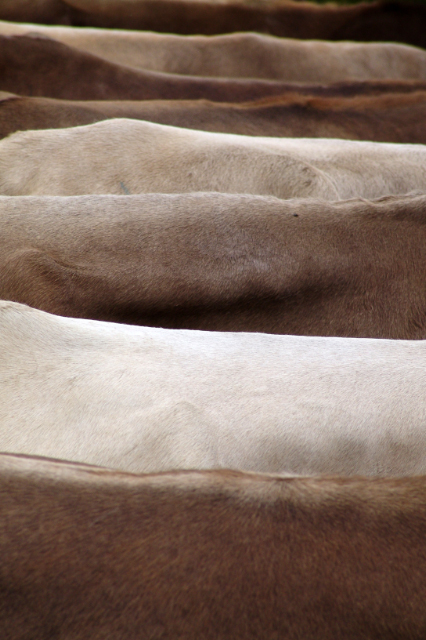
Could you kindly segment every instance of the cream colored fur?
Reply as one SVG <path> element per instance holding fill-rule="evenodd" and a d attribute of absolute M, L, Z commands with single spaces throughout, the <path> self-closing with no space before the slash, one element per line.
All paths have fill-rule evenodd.
<path fill-rule="evenodd" d="M 62 129 L 18 132 L 0 142 L 0 194 L 5 195 L 37 195 L 132 194 L 150 192 L 175 193 L 197 191 L 213 191 L 275 196 L 279 198 L 312 197 L 335 200 L 359 196 L 369 198 L 408 192 L 426 187 L 426 145 L 379 143 L 325 139 L 264 138 L 197 131 L 129 119 L 113 119 L 91 125 Z"/>
<path fill-rule="evenodd" d="M 131 471 L 225 467 L 268 472 L 400 475 L 419 474 L 426 472 L 426 344 L 422 341 L 322 338 L 169 330 L 120 325 L 55 316 L 14 303 L 0 302 L 0 451 L 47 456 L 108 466 Z"/>

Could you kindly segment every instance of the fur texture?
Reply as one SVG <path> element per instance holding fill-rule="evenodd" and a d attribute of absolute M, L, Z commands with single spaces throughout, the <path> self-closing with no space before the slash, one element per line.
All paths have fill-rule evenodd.
<path fill-rule="evenodd" d="M 362 339 L 283 336 L 249 333 L 217 333 L 137 327 L 55 316 L 11 302 L 0 303 L 0 451 L 42 455 L 136 471 L 153 471 L 184 468 L 202 469 L 228 467 L 246 470 L 311 474 L 328 473 L 382 475 L 412 475 L 426 471 L 426 436 L 424 426 L 426 407 L 426 346 L 424 341 L 397 341 Z"/>
<path fill-rule="evenodd" d="M 407 339 L 426 339 L 426 289 L 425 284 L 426 196 L 393 196 L 370 202 L 362 200 L 328 203 L 315 200 L 279 200 L 269 197 L 210 193 L 177 195 L 147 194 L 138 196 L 0 197 L 0 298 L 9 299 L 61 315 L 172 328 Z"/>
<path fill-rule="evenodd" d="M 331 139 L 264 138 L 197 131 L 127 119 L 113 119 L 81 127 L 16 133 L 0 142 L 0 193 L 4 195 L 39 195 L 130 194 L 151 192 L 174 193 L 197 191 L 212 191 L 272 195 L 280 198 L 315 197 L 330 201 L 357 196 L 372 198 L 390 194 L 404 193 L 423 188 L 426 183 L 426 147 L 421 145 L 399 145 Z"/>
<path fill-rule="evenodd" d="M 426 629 L 426 552 L 426 483 L 424 477 L 400 479 L 285 478 L 220 471 L 137 476 L 66 463 L 1 455 L 0 460 L 0 624 L 5 638 L 16 640 L 51 640 L 53 636 L 76 640 L 149 640 L 160 637 L 165 640 L 217 640 L 324 640 L 368 638 L 372 640 L 423 640 Z"/>
<path fill-rule="evenodd" d="M 275 37 L 257 33 L 237 33 L 218 36 L 182 36 L 157 33 L 69 27 L 56 27 L 0 22 L 0 33 L 6 35 L 22 35 L 38 33 L 119 64 L 159 72 L 197 76 L 261 78 L 291 82 L 329 83 L 351 79 L 356 80 L 402 79 L 426 80 L 426 53 L 421 49 L 393 43 L 367 43 L 308 41 Z"/>
<path fill-rule="evenodd" d="M 78 101 L 23 97 L 3 92 L 0 96 L 0 139 L 19 130 L 63 128 L 89 124 L 112 118 L 131 118 L 191 129 L 256 136 L 285 137 L 311 137 L 367 140 L 381 142 L 426 143 L 426 91 L 416 91 L 409 93 L 385 92 L 376 96 L 362 95 L 354 97 L 326 97 L 300 94 L 300 85 L 294 91 L 281 96 L 240 104 L 219 103 L 203 100 L 89 101 Z M 357 83 L 360 89 L 364 89 L 367 83 Z M 396 90 L 403 88 L 398 84 Z"/>

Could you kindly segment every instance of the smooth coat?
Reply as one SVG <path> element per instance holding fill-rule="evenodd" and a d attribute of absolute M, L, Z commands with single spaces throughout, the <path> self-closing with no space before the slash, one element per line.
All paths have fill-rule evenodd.
<path fill-rule="evenodd" d="M 403 79 L 426 80 L 426 52 L 419 48 L 393 43 L 375 43 L 331 42 L 282 38 L 256 33 L 236 33 L 217 36 L 184 36 L 148 32 L 70 27 L 57 27 L 15 23 L 0 22 L 0 33 L 4 35 L 15 35 L 40 34 L 106 59 L 117 64 L 172 74 L 242 78 L 258 78 L 296 82 L 326 83 L 353 80 Z"/>
<path fill-rule="evenodd" d="M 258 101 L 238 104 L 218 103 L 202 100 L 91 101 L 73 101 L 24 97 L 0 92 L 0 139 L 19 130 L 65 128 L 90 124 L 106 119 L 117 118 L 139 119 L 178 127 L 222 133 L 231 133 L 243 135 L 279 137 L 311 137 L 367 140 L 379 142 L 426 143 L 426 90 L 412 93 L 385 93 L 377 96 L 329 97 L 305 95 L 295 92 Z"/>
<path fill-rule="evenodd" d="M 53 24 L 71 24 L 69 17 L 70 12 L 69 7 L 61 0 L 2 0 L 0 8 L 0 16 L 2 20 L 16 20 L 20 22 L 37 22 Z"/>
<path fill-rule="evenodd" d="M 222 471 L 204 472 L 196 471 L 140 476 L 62 462 L 0 455 L 0 569 L 4 586 L 0 603 L 0 624 L 7 639 L 51 640 L 53 630 L 62 637 L 84 640 L 110 637 L 137 640 L 160 637 L 166 640 L 202 638 L 206 640 L 269 640 L 279 636 L 291 640 L 323 640 L 368 638 L 372 640 L 422 639 L 426 625 L 425 601 L 426 597 L 426 482 L 424 477 L 389 479 L 287 478 Z"/>
<path fill-rule="evenodd" d="M 75 100 L 111 100 L 190 99 L 204 98 L 219 101 L 244 101 L 272 95 L 279 95 L 289 89 L 289 83 L 255 79 L 229 79 L 207 78 L 160 73 L 118 65 L 99 57 L 40 35 L 26 36 L 0 36 L 0 90 L 25 95 Z M 373 82 L 373 87 L 368 83 L 367 91 L 381 91 L 384 81 Z M 345 90 L 345 86 L 330 89 L 334 91 Z M 315 87 L 322 93 L 327 88 Z M 411 90 L 412 85 L 409 80 L 408 89 Z M 353 92 L 353 87 L 349 85 L 349 90 Z"/>
<path fill-rule="evenodd" d="M 21 95 L 72 100 L 124 100 L 179 99 L 205 99 L 238 102 L 258 99 L 266 96 L 279 95 L 294 90 L 321 95 L 357 95 L 361 93 L 374 94 L 389 90 L 394 91 L 398 85 L 400 91 L 425 90 L 425 81 L 372 81 L 336 83 L 329 85 L 309 85 L 256 79 L 206 78 L 191 76 L 182 76 L 138 69 L 112 63 L 102 58 L 40 35 L 4 36 L 0 34 L 0 90 Z"/>
<path fill-rule="evenodd" d="M 374 201 L 356 200 L 334 203 L 299 199 L 284 201 L 269 197 L 210 193 L 177 195 L 147 194 L 136 196 L 0 197 L 0 298 L 12 300 L 60 315 L 170 328 L 230 331 L 250 331 L 287 334 L 410 339 L 426 339 L 426 254 L 426 196 L 391 196 Z"/>
<path fill-rule="evenodd" d="M 137 327 L 54 316 L 16 303 L 1 302 L 0 313 L 0 450 L 98 464 L 128 471 L 155 471 L 186 468 L 234 468 L 244 470 L 309 474 L 325 473 L 379 475 L 416 475 L 426 470 L 426 343 L 422 341 L 402 341 L 284 336 L 250 333 L 217 333 Z"/>
<path fill-rule="evenodd" d="M 304 139 L 252 137 L 196 131 L 128 119 L 114 119 L 76 128 L 18 132 L 0 142 L 0 194 L 5 195 L 34 195 L 131 194 L 148 192 L 177 193 L 196 191 L 212 191 L 272 195 L 279 198 L 314 197 L 332 201 L 357 196 L 370 198 L 422 189 L 426 183 L 426 147 L 422 145 L 399 145 L 331 139 Z"/>
<path fill-rule="evenodd" d="M 228 1 L 168 0 L 3 0 L 0 9 L 0 18 L 4 20 L 45 23 L 155 31 L 186 34 L 221 34 L 239 31 L 252 31 L 268 33 L 282 37 L 327 40 L 346 40 L 404 42 L 426 48 L 426 9 L 419 3 L 390 1 L 359 3 L 355 5 L 339 6 L 306 2 L 251 2 L 235 0 Z"/>

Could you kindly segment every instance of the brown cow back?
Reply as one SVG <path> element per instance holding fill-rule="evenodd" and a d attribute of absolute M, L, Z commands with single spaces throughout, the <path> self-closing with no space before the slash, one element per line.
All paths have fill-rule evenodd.
<path fill-rule="evenodd" d="M 183 76 L 135 69 L 113 63 L 46 37 L 36 36 L 0 36 L 0 90 L 23 95 L 76 100 L 124 100 L 179 99 L 207 99 L 215 101 L 238 102 L 257 99 L 296 90 L 303 93 L 322 95 L 356 95 L 360 93 L 374 94 L 389 90 L 407 92 L 426 88 L 426 82 L 400 81 L 345 82 L 330 85 L 309 85 L 250 79 L 224 79 Z"/>
<path fill-rule="evenodd" d="M 404 42 L 422 47 L 426 47 L 426 8 L 419 3 L 390 1 L 384 2 L 359 3 L 351 6 L 319 5 L 307 2 L 240 2 L 233 0 L 226 2 L 204 2 L 188 0 L 97 0 L 4 0 L 0 9 L 0 19 L 5 20 L 122 28 L 186 34 L 216 34 L 240 31 L 258 31 L 286 37 L 331 40 L 348 40 Z"/>
<path fill-rule="evenodd" d="M 3 586 L 0 604 L 0 624 L 5 638 L 47 640 L 55 636 L 80 639 L 95 638 L 140 638 L 235 640 L 283 638 L 290 640 L 360 640 L 423 639 L 426 626 L 426 481 L 424 477 L 389 479 L 343 478 L 292 478 L 225 471 L 193 471 L 145 475 L 126 474 L 83 465 L 4 454 L 0 456 L 0 568 Z"/>
<path fill-rule="evenodd" d="M 134 69 L 109 62 L 99 57 L 68 46 L 46 37 L 34 36 L 0 36 L 0 90 L 30 96 L 40 96 L 64 99 L 93 100 L 112 100 L 183 99 L 205 98 L 218 101 L 243 101 L 271 95 L 279 95 L 288 88 L 290 84 L 273 81 L 261 80 L 217 79 L 175 75 Z"/>
<path fill-rule="evenodd" d="M 149 194 L 137 196 L 24 197 L 1 198 L 0 218 L 0 297 L 61 315 L 162 327 L 228 331 L 250 331 L 285 334 L 412 339 L 426 339 L 426 288 L 425 284 L 426 196 L 388 196 L 371 202 L 359 199 L 330 203 L 314 199 L 281 201 L 274 198 L 210 193 L 177 195 Z"/>
<path fill-rule="evenodd" d="M 296 93 L 241 104 L 219 103 L 202 100 L 97 101 L 72 101 L 41 98 L 20 97 L 5 93 L 0 94 L 0 139 L 19 130 L 62 128 L 89 124 L 110 118 L 129 118 L 145 120 L 162 124 L 208 131 L 258 136 L 287 137 L 308 137 L 356 139 L 381 142 L 426 143 L 426 91 L 409 94 L 385 94 L 377 96 L 360 96 L 353 98 L 306 96 Z"/>

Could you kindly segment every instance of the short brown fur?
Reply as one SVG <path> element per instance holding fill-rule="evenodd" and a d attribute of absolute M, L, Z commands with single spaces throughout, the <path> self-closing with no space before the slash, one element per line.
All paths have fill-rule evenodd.
<path fill-rule="evenodd" d="M 293 93 L 241 104 L 219 103 L 201 100 L 97 101 L 74 101 L 8 96 L 0 97 L 0 138 L 20 130 L 62 128 L 83 125 L 114 117 L 134 118 L 168 125 L 208 131 L 260 136 L 285 137 L 324 137 L 377 141 L 381 142 L 426 143 L 426 90 L 412 93 L 392 93 L 375 96 L 337 97 L 326 97 Z"/>
<path fill-rule="evenodd" d="M 190 0 L 146 0 L 126 3 L 121 0 L 98 2 L 83 2 L 77 0 L 14 0 L 0 10 L 0 19 L 16 21 L 72 24 L 78 26 L 92 26 L 137 29 L 186 34 L 218 34 L 239 31 L 257 31 L 284 37 L 332 40 L 390 41 L 407 43 L 426 48 L 426 8 L 418 3 L 390 1 L 362 3 L 346 6 L 338 6 L 331 4 L 319 5 L 307 2 L 240 2 L 236 0 L 228 2 L 194 2 Z"/>
<path fill-rule="evenodd" d="M 254 79 L 224 79 L 184 76 L 139 70 L 119 65 L 45 37 L 37 36 L 0 36 L 0 90 L 23 95 L 75 100 L 124 100 L 181 99 L 207 99 L 215 101 L 239 102 L 258 99 L 266 96 L 277 95 L 296 90 L 304 93 L 324 95 L 353 95 L 357 93 L 381 93 L 385 90 L 409 91 L 426 89 L 426 82 L 383 81 L 360 83 L 339 83 L 330 87 L 322 85 L 313 86 Z"/>
<path fill-rule="evenodd" d="M 426 633 L 426 482 L 424 477 L 398 479 L 284 478 L 227 471 L 169 473 L 140 476 L 60 462 L 4 455 L 0 457 L 0 622 L 4 638 L 16 640 L 49 640 L 56 638 L 79 640 L 142 640 L 147 639 L 264 640 L 360 640 L 423 640 Z"/>
<path fill-rule="evenodd" d="M 312 200 L 281 201 L 270 198 L 214 194 L 182 195 L 111 196 L 70 198 L 7 198 L 2 205 L 0 249 L 0 297 L 62 315 L 162 327 L 230 331 L 256 331 L 285 334 L 413 339 L 426 339 L 426 288 L 425 284 L 426 196 L 391 196 L 370 202 L 356 199 L 335 204 Z"/>

